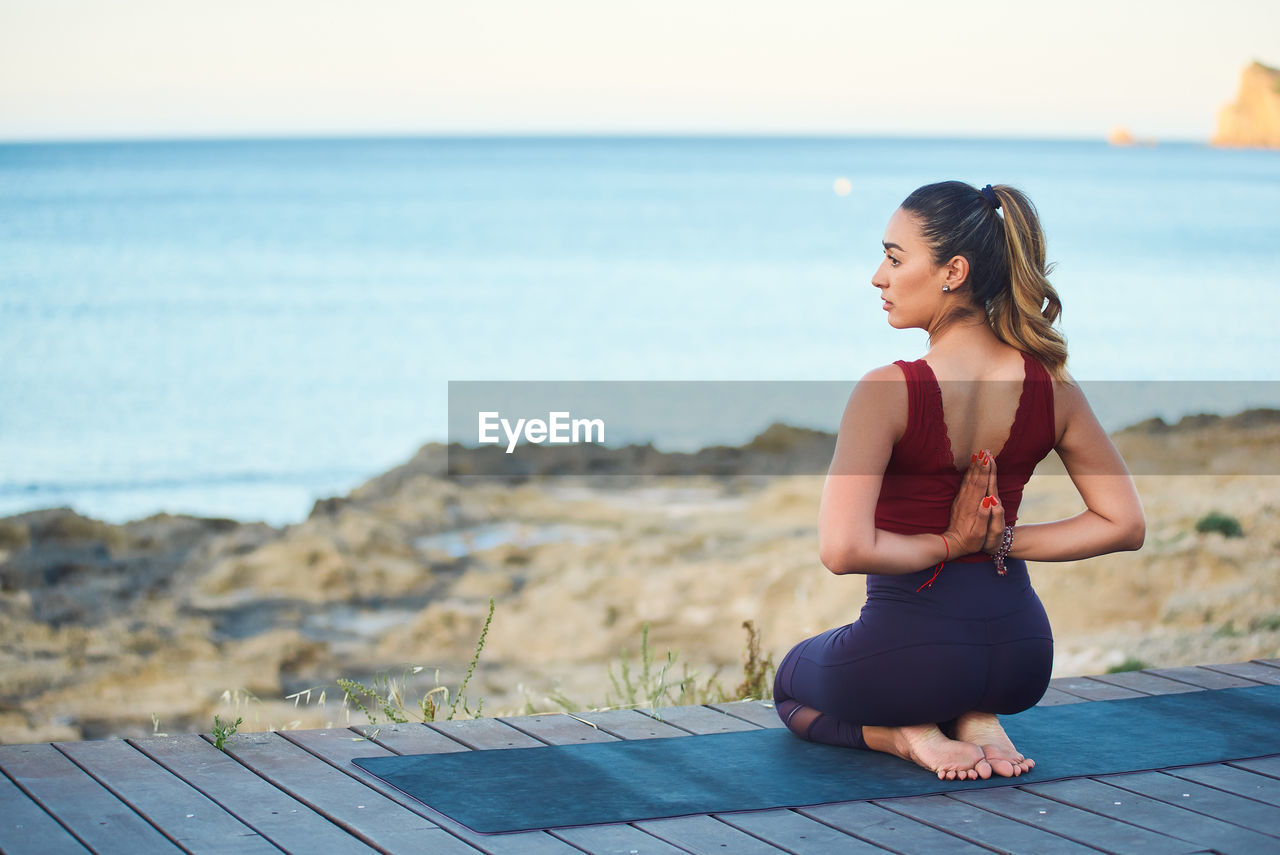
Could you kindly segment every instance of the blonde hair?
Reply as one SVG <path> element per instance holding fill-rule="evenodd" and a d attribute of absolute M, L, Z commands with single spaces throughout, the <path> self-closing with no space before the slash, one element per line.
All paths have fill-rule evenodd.
<path fill-rule="evenodd" d="M 1060 316 L 1062 307 L 1060 298 L 1048 278 L 1053 266 L 1046 264 L 1045 240 L 1038 213 L 1028 197 L 1018 189 L 1005 185 L 995 185 L 992 189 L 999 200 L 1004 222 L 1004 234 L 1009 270 L 1009 287 L 993 295 L 987 303 L 987 317 L 993 331 L 1002 341 L 1036 356 L 1056 379 L 1066 381 L 1067 348 L 1064 336 L 1053 326 Z"/>
<path fill-rule="evenodd" d="M 969 263 L 968 292 L 970 305 L 984 312 L 991 329 L 1000 340 L 1037 358 L 1057 381 L 1071 382 L 1066 372 L 1067 346 L 1061 331 L 1054 326 L 1062 311 L 1061 299 L 1047 277 L 1052 268 L 1046 264 L 1045 239 L 1036 208 L 1025 194 L 1010 185 L 995 185 L 985 192 L 957 180 L 922 186 L 906 198 L 901 207 L 916 218 L 936 264 L 942 265 L 959 254 Z"/>

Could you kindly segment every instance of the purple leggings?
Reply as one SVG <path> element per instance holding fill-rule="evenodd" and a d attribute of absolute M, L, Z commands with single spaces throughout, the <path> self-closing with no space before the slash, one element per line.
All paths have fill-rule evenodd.
<path fill-rule="evenodd" d="M 898 726 L 936 723 L 945 727 L 969 710 L 1009 715 L 1032 707 L 1045 693 L 1052 669 L 1053 641 L 1047 616 L 1031 585 L 1024 560 L 1007 559 L 1007 576 L 999 576 L 992 562 L 947 563 L 931 586 L 916 590 L 933 575 L 933 568 L 899 576 L 867 576 L 867 600 L 856 622 L 827 631 L 797 644 L 779 664 L 774 685 L 775 706 L 780 717 L 799 737 L 818 742 L 863 748 L 862 725 Z M 806 707 L 820 714 L 802 713 Z"/>

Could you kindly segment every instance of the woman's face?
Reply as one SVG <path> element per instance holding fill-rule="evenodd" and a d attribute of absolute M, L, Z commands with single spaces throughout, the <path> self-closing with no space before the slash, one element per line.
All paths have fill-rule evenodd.
<path fill-rule="evenodd" d="M 934 321 L 941 313 L 946 295 L 941 289 L 947 282 L 947 268 L 935 264 L 930 250 L 923 240 L 918 222 L 912 215 L 900 208 L 889 219 L 883 240 L 884 258 L 871 281 L 880 290 L 890 325 L 898 329 L 911 328 L 930 329 Z"/>

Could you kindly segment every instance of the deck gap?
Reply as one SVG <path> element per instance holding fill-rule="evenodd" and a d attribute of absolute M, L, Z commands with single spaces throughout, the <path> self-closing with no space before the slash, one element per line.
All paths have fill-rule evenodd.
<path fill-rule="evenodd" d="M 64 829 L 71 837 L 82 845 L 87 851 L 92 852 L 92 848 L 78 835 L 40 800 L 17 780 L 0 768 L 0 774 L 4 776 L 35 805 L 47 815 L 58 825 Z"/>
<path fill-rule="evenodd" d="M 980 840 L 965 836 L 954 829 L 936 824 L 928 820 L 913 816 L 896 809 L 886 802 L 891 800 L 871 800 L 871 803 L 905 819 L 947 834 L 965 842 L 1003 855 L 1007 850 L 995 848 L 991 845 Z M 960 803 L 1004 819 L 1013 819 L 981 807 L 962 802 Z M 1054 835 L 1063 839 L 1068 839 L 1048 829 L 1044 829 L 1029 823 L 1019 823 Z"/>
<path fill-rule="evenodd" d="M 1211 812 L 1212 808 L 1199 809 L 1192 803 L 1185 804 L 1176 802 L 1171 802 L 1154 795 L 1149 795 L 1125 786 L 1119 782 L 1112 784 L 1108 782 L 1103 782 L 1122 790 L 1176 807 L 1185 811 L 1210 818 L 1244 830 L 1280 839 L 1280 829 L 1270 830 L 1248 826 L 1225 816 Z M 1150 770 L 1154 773 L 1164 775 L 1189 786 L 1201 786 L 1210 789 L 1215 789 L 1199 783 L 1185 780 L 1169 774 L 1164 770 Z M 1257 804 L 1267 804 L 1243 797 L 1240 793 L 1226 793 L 1234 797 L 1244 798 Z"/>
<path fill-rule="evenodd" d="M 181 851 L 190 852 L 191 850 L 181 844 L 177 839 L 140 810 L 133 804 L 124 798 L 121 794 L 66 752 L 56 742 L 49 744 L 71 763 L 100 785 L 121 804 L 125 806 Z M 118 740 L 123 742 L 140 755 L 148 762 L 156 766 L 166 773 L 171 774 L 168 769 L 159 764 L 127 740 Z M 273 847 L 279 849 L 272 841 L 267 840 Z M 185 780 L 178 778 L 185 784 Z"/>

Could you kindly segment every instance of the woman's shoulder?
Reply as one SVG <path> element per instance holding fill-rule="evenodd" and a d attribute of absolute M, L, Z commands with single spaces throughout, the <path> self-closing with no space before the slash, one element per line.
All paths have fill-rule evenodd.
<path fill-rule="evenodd" d="M 879 366 L 866 372 L 854 387 L 846 411 L 846 421 L 853 412 L 860 413 L 891 433 L 895 442 L 905 431 L 909 414 L 908 371 L 907 364 L 893 363 Z"/>
<path fill-rule="evenodd" d="M 909 371 L 919 360 L 908 362 L 904 360 L 898 360 L 893 363 L 878 366 L 867 371 L 859 381 L 881 382 L 886 381 L 903 382 L 909 375 Z"/>

